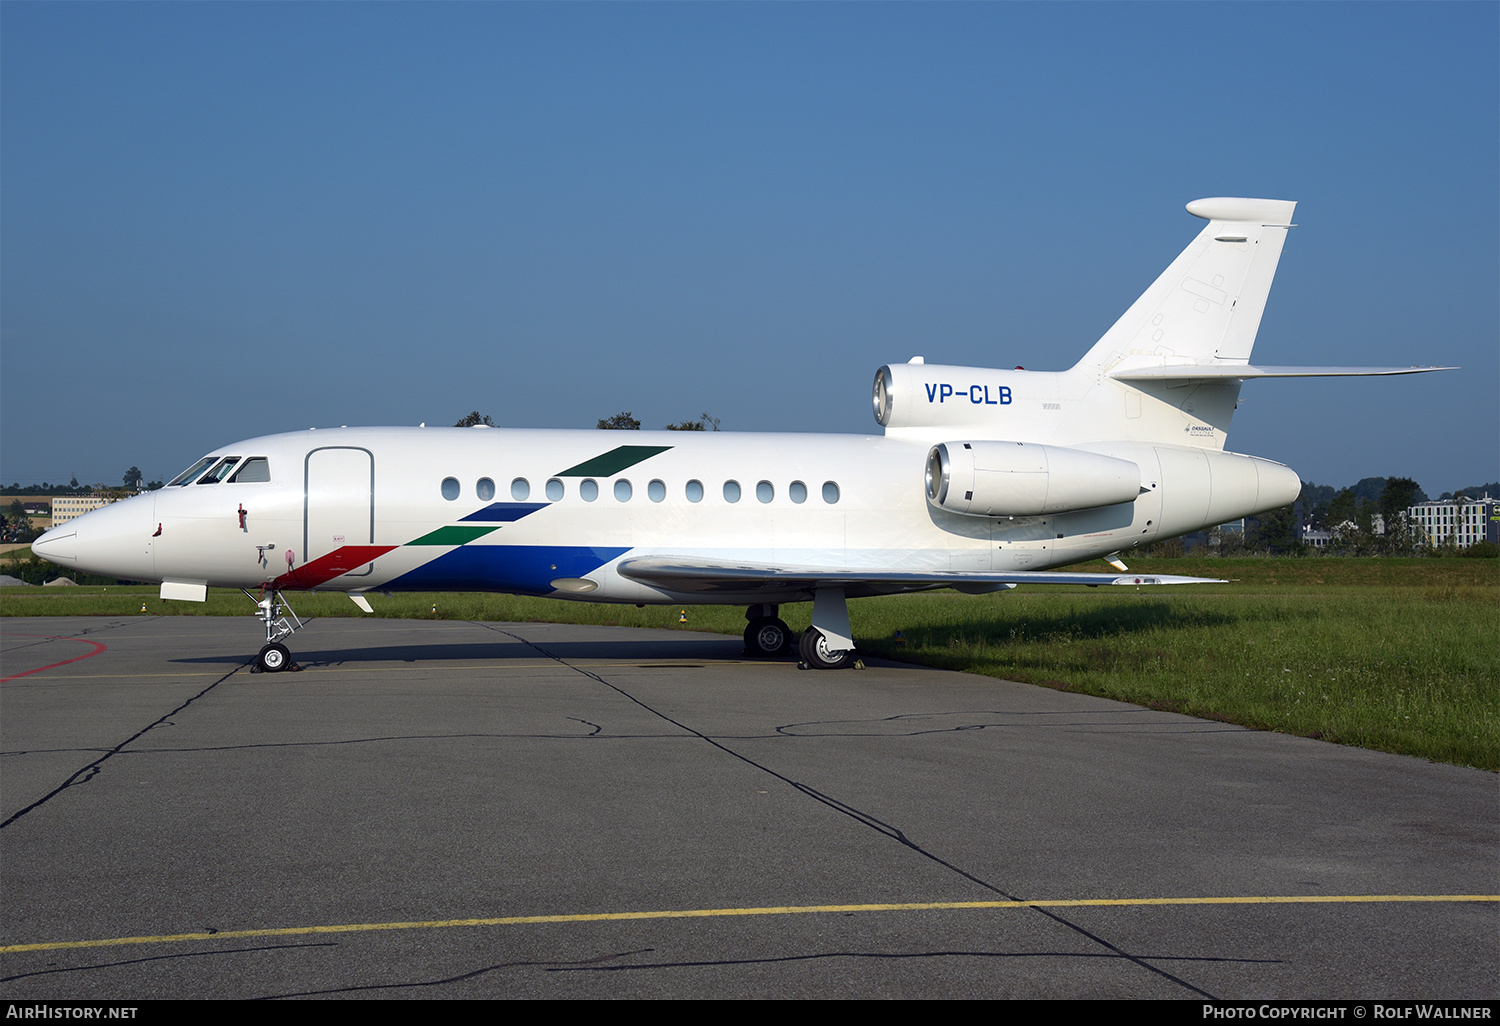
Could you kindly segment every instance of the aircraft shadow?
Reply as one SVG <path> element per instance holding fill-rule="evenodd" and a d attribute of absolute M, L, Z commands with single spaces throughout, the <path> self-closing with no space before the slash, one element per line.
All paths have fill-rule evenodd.
<path fill-rule="evenodd" d="M 350 663 L 399 663 L 475 661 L 500 662 L 527 660 L 534 661 L 554 657 L 564 660 L 596 660 L 637 662 L 694 660 L 720 662 L 740 659 L 743 653 L 742 640 L 725 636 L 722 640 L 686 639 L 677 641 L 670 638 L 626 641 L 547 641 L 538 648 L 530 644 L 511 641 L 489 643 L 369 645 L 298 649 L 294 638 L 290 644 L 294 660 L 302 666 L 335 665 Z M 253 661 L 255 650 L 247 652 L 175 659 L 173 663 L 193 665 L 233 665 Z"/>
<path fill-rule="evenodd" d="M 500 662 L 554 658 L 565 660 L 633 662 L 676 661 L 727 662 L 746 658 L 740 638 L 706 639 L 701 636 L 673 637 L 669 635 L 650 639 L 569 641 L 550 638 L 533 644 L 510 639 L 485 642 L 345 646 L 302 649 L 290 642 L 294 660 L 304 667 L 364 663 L 403 663 L 477 661 Z M 1036 615 L 1022 611 L 1003 616 L 959 618 L 908 627 L 903 631 L 906 645 L 943 644 L 956 637 L 998 645 L 1065 640 L 1091 640 L 1168 628 L 1209 630 L 1235 622 L 1233 614 L 1195 609 L 1185 610 L 1164 602 Z M 245 652 L 175 659 L 176 664 L 225 666 L 251 662 L 256 650 Z M 857 638 L 873 655 L 900 655 L 885 639 Z M 778 658 L 795 661 L 795 650 Z"/>

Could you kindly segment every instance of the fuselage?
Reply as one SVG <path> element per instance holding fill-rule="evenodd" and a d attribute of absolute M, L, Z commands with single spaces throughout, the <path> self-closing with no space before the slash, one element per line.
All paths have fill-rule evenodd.
<path fill-rule="evenodd" d="M 932 444 L 924 439 L 842 435 L 340 427 L 266 436 L 219 448 L 188 480 L 90 512 L 42 539 L 41 554 L 65 565 L 128 579 L 197 585 L 345 591 L 476 590 L 631 603 L 786 601 L 809 597 L 803 589 L 740 595 L 674 592 L 627 577 L 614 569 L 624 559 L 643 556 L 845 570 L 1031 571 L 1075 563 L 1284 505 L 1300 490 L 1296 474 L 1277 463 L 1218 451 L 1127 441 L 1083 443 L 1076 449 L 1129 461 L 1140 467 L 1141 490 L 1133 501 L 1051 515 L 994 517 L 950 513 L 929 501 L 923 477 Z M 849 587 L 850 596 L 904 590 L 902 585 Z"/>

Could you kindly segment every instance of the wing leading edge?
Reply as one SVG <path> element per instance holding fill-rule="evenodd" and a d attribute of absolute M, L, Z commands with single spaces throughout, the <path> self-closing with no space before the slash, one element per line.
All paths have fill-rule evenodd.
<path fill-rule="evenodd" d="M 909 589 L 940 587 L 1032 584 L 1077 585 L 1129 585 L 1133 586 L 1222 583 L 1226 580 L 1155 574 L 1122 574 L 1042 571 L 1002 573 L 940 570 L 898 571 L 773 565 L 706 560 L 692 557 L 652 556 L 627 559 L 618 564 L 617 571 L 625 577 L 671 591 L 687 593 L 741 593 L 776 590 L 868 585 L 878 588 Z"/>

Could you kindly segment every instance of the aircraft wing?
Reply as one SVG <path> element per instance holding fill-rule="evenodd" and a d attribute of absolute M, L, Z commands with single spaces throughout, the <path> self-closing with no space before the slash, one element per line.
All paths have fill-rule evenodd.
<path fill-rule="evenodd" d="M 1109 376 L 1120 380 L 1161 381 L 1200 381 L 1234 379 L 1246 380 L 1268 378 L 1358 376 L 1386 376 L 1422 373 L 1460 368 L 1431 366 L 1387 367 L 1322 367 L 1260 366 L 1228 364 L 1209 365 L 1183 364 L 1135 368 L 1111 372 Z"/>
<path fill-rule="evenodd" d="M 1229 583 L 1225 580 L 1154 574 L 1061 572 L 988 572 L 932 570 L 904 571 L 787 566 L 707 560 L 694 557 L 652 556 L 626 559 L 616 567 L 623 576 L 672 591 L 702 593 L 722 592 L 736 593 L 830 586 L 884 585 L 905 588 L 1032 584 L 1107 585 L 1149 585 Z"/>

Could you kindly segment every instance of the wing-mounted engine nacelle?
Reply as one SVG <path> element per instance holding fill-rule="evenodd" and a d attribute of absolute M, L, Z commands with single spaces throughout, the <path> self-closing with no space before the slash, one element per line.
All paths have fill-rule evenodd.
<path fill-rule="evenodd" d="M 993 430 L 1022 404 L 1033 405 L 1041 399 L 1055 399 L 1054 375 L 971 367 L 909 363 L 882 366 L 875 374 L 872 401 L 876 422 L 888 429 L 939 427 L 981 427 Z"/>
<path fill-rule="evenodd" d="M 1035 516 L 1093 508 L 1134 501 L 1141 489 L 1141 472 L 1136 463 L 1067 447 L 1018 442 L 977 440 L 937 444 L 929 451 L 926 470 L 926 492 L 929 503 L 945 511 L 978 516 Z"/>

